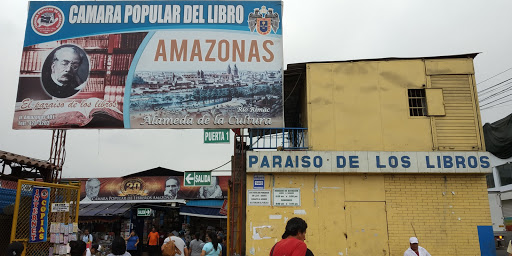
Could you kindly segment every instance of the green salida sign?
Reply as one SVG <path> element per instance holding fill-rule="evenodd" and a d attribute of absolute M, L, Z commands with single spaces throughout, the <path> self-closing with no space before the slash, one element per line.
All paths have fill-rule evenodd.
<path fill-rule="evenodd" d="M 153 211 L 149 208 L 138 208 L 137 211 L 137 216 L 151 216 L 151 211 Z"/>
<path fill-rule="evenodd" d="M 230 133 L 229 129 L 204 129 L 204 143 L 229 143 L 230 141 Z"/>
<path fill-rule="evenodd" d="M 211 185 L 211 172 L 185 172 L 184 177 L 184 185 L 187 186 L 207 186 Z"/>

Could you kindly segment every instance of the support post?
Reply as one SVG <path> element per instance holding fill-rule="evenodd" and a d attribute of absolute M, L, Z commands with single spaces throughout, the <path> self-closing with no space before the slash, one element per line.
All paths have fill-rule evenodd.
<path fill-rule="evenodd" d="M 49 175 L 49 177 L 45 177 L 46 182 L 58 183 L 62 176 L 62 168 L 64 164 L 65 158 L 65 150 L 66 130 L 58 129 L 57 130 L 53 130 L 52 135 L 52 140 L 50 152 L 50 156 L 49 161 L 52 165 Z"/>

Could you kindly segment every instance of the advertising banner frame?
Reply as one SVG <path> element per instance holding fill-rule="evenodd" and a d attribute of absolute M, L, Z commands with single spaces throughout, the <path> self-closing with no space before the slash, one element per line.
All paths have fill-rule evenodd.
<path fill-rule="evenodd" d="M 124 128 L 141 129 L 189 129 L 275 128 L 284 126 L 282 17 L 282 1 L 175 1 L 169 4 L 158 1 L 52 1 L 46 2 L 30 1 L 23 52 L 20 70 L 20 76 L 12 129 L 120 129 Z"/>

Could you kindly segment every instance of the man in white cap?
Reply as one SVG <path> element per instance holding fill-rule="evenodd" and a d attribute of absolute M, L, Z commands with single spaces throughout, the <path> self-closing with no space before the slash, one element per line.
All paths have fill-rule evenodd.
<path fill-rule="evenodd" d="M 409 248 L 405 251 L 404 256 L 431 256 L 426 249 L 418 245 L 418 239 L 415 237 L 411 237 L 409 240 L 410 244 L 410 248 Z"/>

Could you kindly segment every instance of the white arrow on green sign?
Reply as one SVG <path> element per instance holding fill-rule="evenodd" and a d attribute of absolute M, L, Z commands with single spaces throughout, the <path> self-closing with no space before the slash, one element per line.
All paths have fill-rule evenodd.
<path fill-rule="evenodd" d="M 211 185 L 211 172 L 185 172 L 184 175 L 184 185 L 187 186 L 207 186 Z"/>
<path fill-rule="evenodd" d="M 151 216 L 151 209 L 149 208 L 138 208 L 137 211 L 137 216 Z"/>
<path fill-rule="evenodd" d="M 229 129 L 204 129 L 204 143 L 229 143 L 230 141 L 230 133 Z"/>

